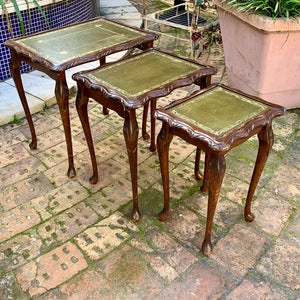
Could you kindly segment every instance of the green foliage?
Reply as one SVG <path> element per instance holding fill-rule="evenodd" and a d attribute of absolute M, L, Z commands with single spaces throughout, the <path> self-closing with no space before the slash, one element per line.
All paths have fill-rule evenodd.
<path fill-rule="evenodd" d="M 24 22 L 21 14 L 17 0 L 8 0 L 13 3 L 14 7 L 20 23 L 22 34 L 24 36 L 26 35 L 25 32 Z M 6 5 L 8 1 L 0 0 L 0 5 L 5 15 L 7 22 L 8 28 L 12 37 L 13 37 L 10 23 L 9 18 L 9 14 L 8 16 Z M 49 29 L 50 29 L 50 25 L 44 12 L 40 5 L 38 4 L 37 0 L 33 0 L 33 2 L 39 10 L 41 13 L 44 19 L 47 24 Z M 31 17 L 30 13 L 28 0 L 25 0 L 27 7 L 28 14 L 29 18 L 29 25 L 31 22 Z M 68 5 L 68 0 L 65 0 L 67 5 Z"/>
<path fill-rule="evenodd" d="M 267 16 L 275 19 L 277 18 L 284 17 L 288 19 L 291 17 L 300 17 L 300 0 L 222 0 L 222 2 L 226 2 L 229 5 L 238 8 L 240 11 L 253 13 L 255 14 Z"/>
<path fill-rule="evenodd" d="M 43 111 L 46 113 L 50 112 L 49 111 L 49 108 L 46 103 L 43 107 Z"/>
<path fill-rule="evenodd" d="M 17 124 L 18 125 L 20 125 L 24 122 L 20 120 L 16 115 L 17 114 L 14 114 L 13 119 L 10 123 Z"/>

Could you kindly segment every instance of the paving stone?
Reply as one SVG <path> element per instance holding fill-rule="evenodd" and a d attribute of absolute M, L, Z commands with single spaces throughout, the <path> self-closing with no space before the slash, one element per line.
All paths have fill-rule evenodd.
<path fill-rule="evenodd" d="M 257 198 L 252 205 L 252 212 L 256 215 L 255 221 L 265 232 L 272 235 L 277 236 L 281 233 L 281 230 L 285 227 L 286 223 L 293 212 L 293 206 L 281 196 L 272 194 L 266 190 L 261 190 Z"/>
<path fill-rule="evenodd" d="M 9 165 L 0 169 L 0 188 L 2 188 L 8 185 L 13 184 L 17 182 L 25 179 L 36 174 L 38 174 L 45 170 L 45 168 L 37 158 L 33 157 L 30 157 L 23 160 L 18 161 L 11 165 Z"/>
<path fill-rule="evenodd" d="M 104 121 L 108 124 L 115 127 L 116 128 L 122 129 L 124 124 L 124 119 L 119 116 L 116 112 L 110 110 L 110 114 L 105 117 Z"/>
<path fill-rule="evenodd" d="M 243 212 L 244 214 L 243 208 L 236 204 L 226 199 L 219 197 L 213 221 L 215 224 L 224 228 L 228 228 L 235 224 L 239 219 L 243 218 Z M 208 193 L 199 192 L 197 192 L 191 197 L 185 199 L 184 203 L 195 211 L 199 213 L 206 218 L 207 216 Z"/>
<path fill-rule="evenodd" d="M 183 300 L 188 299 L 194 300 L 205 299 L 219 299 L 228 287 L 232 286 L 232 282 L 225 276 L 222 276 L 219 270 L 209 268 L 204 265 L 200 263 L 196 262 L 191 267 L 184 275 L 177 279 L 168 286 L 163 292 L 158 295 L 155 299 L 160 299 L 164 300 L 171 299 Z"/>
<path fill-rule="evenodd" d="M 180 177 L 176 174 L 172 172 L 172 174 L 170 174 L 169 180 L 170 200 L 170 205 L 172 208 L 173 202 L 172 200 L 176 200 L 181 199 L 194 185 L 198 183 L 195 181 L 188 181 L 188 182 L 183 178 Z M 160 179 L 159 182 L 154 184 L 153 187 L 155 189 L 161 193 L 163 195 L 163 187 Z M 162 197 L 162 202 L 163 200 L 163 196 Z M 191 180 L 193 180 L 192 177 Z"/>
<path fill-rule="evenodd" d="M 289 113 L 274 119 L 272 126 L 274 134 L 276 140 L 277 137 L 288 138 L 293 134 L 299 120 L 298 114 L 290 112 Z"/>
<path fill-rule="evenodd" d="M 83 133 L 83 129 L 78 115 L 76 110 L 74 106 L 74 109 L 71 111 L 75 114 L 74 115 L 70 120 L 71 128 L 72 137 L 77 135 L 81 133 Z M 63 126 L 61 124 L 60 129 L 63 130 Z M 72 105 L 74 105 L 73 103 Z"/>
<path fill-rule="evenodd" d="M 55 82 L 51 78 L 34 76 L 34 74 L 29 73 L 25 73 L 21 75 L 24 89 L 24 91 L 31 94 L 31 95 L 35 95 L 38 98 L 45 101 L 51 98 L 55 98 L 54 92 L 55 86 Z M 11 78 L 6 81 L 6 82 L 14 86 L 14 82 L 12 78 Z"/>
<path fill-rule="evenodd" d="M 294 201 L 299 205 L 300 193 L 300 174 L 299 170 L 291 165 L 287 165 L 281 164 L 277 169 L 274 176 L 266 187 L 267 189 L 280 196 L 286 198 L 290 199 Z"/>
<path fill-rule="evenodd" d="M 71 280 L 64 284 L 63 284 L 56 289 L 49 292 L 38 298 L 42 300 L 65 299 L 64 298 L 76 300 L 86 299 L 93 300 L 107 300 L 116 299 L 115 294 L 108 282 L 100 272 L 97 272 L 93 269 L 89 270 L 84 271 L 79 274 L 75 275 Z"/>
<path fill-rule="evenodd" d="M 5 166 L 29 157 L 30 155 L 26 150 L 22 144 L 17 144 L 9 147 L 4 148 L 6 149 L 0 149 L 3 151 L 0 151 L 0 168 L 4 167 Z"/>
<path fill-rule="evenodd" d="M 97 123 L 102 120 L 106 118 L 107 116 L 103 114 L 103 106 L 99 104 L 92 99 L 89 100 L 88 108 L 88 112 L 90 121 L 90 125 L 94 124 L 92 120 L 94 118 L 98 119 L 97 120 L 96 124 Z M 109 125 L 104 123 L 106 122 L 103 122 L 103 125 L 107 126 Z M 110 113 L 112 113 L 111 110 Z"/>
<path fill-rule="evenodd" d="M 53 167 L 44 172 L 44 174 L 49 180 L 51 184 L 57 187 L 62 186 L 60 185 L 66 184 L 75 180 L 68 178 L 67 173 L 68 167 L 69 165 L 67 160 L 64 161 L 54 166 Z M 80 159 L 76 160 L 76 156 L 74 159 L 74 163 L 77 174 L 77 180 L 78 178 L 78 169 L 80 169 L 79 160 Z"/>
<path fill-rule="evenodd" d="M 38 224 L 40 221 L 39 215 L 37 213 L 28 203 L 26 203 L 0 215 L 0 243 L 12 237 L 17 234 L 22 232 Z"/>
<path fill-rule="evenodd" d="M 16 124 L 8 124 L 0 127 L 0 148 L 1 150 L 24 141 L 26 140 L 25 136 L 23 134 L 17 126 L 13 126 Z"/>
<path fill-rule="evenodd" d="M 231 272 L 235 276 L 239 278 L 243 277 L 247 274 L 249 270 L 255 266 L 257 260 L 263 253 L 267 245 L 270 241 L 265 235 L 260 232 L 256 231 L 253 224 L 241 223 L 243 224 L 236 224 L 225 237 L 218 241 L 211 254 L 210 259 L 214 260 L 223 267 Z"/>
<path fill-rule="evenodd" d="M 62 142 L 38 154 L 37 155 L 37 156 L 43 163 L 47 165 L 47 167 L 53 167 L 53 166 L 58 164 L 67 159 L 67 152 L 66 145 L 65 141 Z M 75 154 L 84 151 L 85 149 L 84 145 L 76 141 L 73 141 L 72 146 L 73 144 L 73 153 Z"/>
<path fill-rule="evenodd" d="M 226 299 L 231 300 L 237 300 L 241 299 L 246 300 L 280 300 L 287 299 L 287 298 L 284 293 L 279 290 L 278 288 L 273 286 L 267 282 L 262 281 L 258 282 L 252 282 L 246 279 L 228 295 L 227 294 Z"/>
<path fill-rule="evenodd" d="M 49 247 L 58 243 L 64 242 L 71 238 L 77 234 L 83 231 L 89 226 L 97 222 L 98 218 L 97 214 L 83 203 L 79 203 L 61 214 L 55 216 L 38 227 L 38 233 Z"/>
<path fill-rule="evenodd" d="M 42 193 L 43 194 L 53 189 L 53 187 L 47 178 L 41 174 L 35 175 L 29 178 L 16 183 L 7 187 L 0 189 L 0 199 L 2 199 L 0 206 L 2 211 L 7 211 L 38 196 Z"/>
<path fill-rule="evenodd" d="M 129 202 L 132 198 L 132 193 L 131 182 L 125 179 L 120 178 L 120 180 L 116 179 L 114 183 L 112 183 L 104 188 L 99 192 L 88 198 L 86 202 L 94 210 L 99 214 L 104 217 L 106 217 L 119 208 Z"/>
<path fill-rule="evenodd" d="M 177 238 L 181 241 L 183 241 L 187 247 L 189 247 L 198 253 L 200 251 L 202 243 L 204 236 L 205 228 L 205 224 L 202 224 L 196 214 L 182 205 L 181 205 L 176 208 L 171 210 L 168 219 L 161 224 Z"/>
<path fill-rule="evenodd" d="M 138 249 L 144 259 L 149 262 L 152 268 L 163 278 L 169 282 L 173 281 L 177 277 L 183 272 L 191 266 L 197 259 L 183 247 L 168 236 L 167 234 L 160 232 L 155 228 L 151 228 L 146 232 L 145 237 L 146 241 L 135 239 L 130 243 L 137 249 Z"/>
<path fill-rule="evenodd" d="M 0 95 L 1 99 L 0 108 L 0 125 L 6 124 L 14 120 L 14 116 L 20 119 L 24 117 L 25 115 L 21 102 L 19 98 L 18 93 L 15 87 L 10 85 L 6 82 L 0 82 Z M 32 114 L 41 110 L 44 104 L 40 99 L 30 94 L 26 94 L 27 102 L 31 109 Z"/>
<path fill-rule="evenodd" d="M 1 273 L 0 278 L 0 299 L 6 300 L 7 299 L 27 300 L 29 300 L 29 298 L 21 289 L 17 281 L 12 273 L 7 273 L 3 275 Z"/>
<path fill-rule="evenodd" d="M 35 232 L 30 232 L 25 234 L 19 235 L 13 238 L 6 242 L 0 244 L 0 268 L 9 271 L 23 265 L 40 254 L 40 247 L 42 246 L 42 242 Z"/>
<path fill-rule="evenodd" d="M 124 15 L 124 17 L 126 17 L 128 13 L 137 13 L 137 9 L 133 6 L 129 4 L 130 5 L 125 6 L 121 6 L 117 7 L 116 6 L 110 7 L 105 7 L 101 8 L 101 13 L 104 15 L 110 15 L 111 18 L 111 15 L 118 14 Z"/>
<path fill-rule="evenodd" d="M 109 137 L 102 141 L 96 144 L 94 144 L 96 157 L 100 157 L 96 159 L 100 161 L 105 161 L 119 153 L 124 153 L 124 156 L 127 155 L 126 145 L 124 140 L 124 136 L 123 138 L 119 138 L 119 137 L 115 135 Z"/>
<path fill-rule="evenodd" d="M 171 163 L 169 165 L 169 183 L 170 195 L 170 199 L 179 199 L 183 197 L 186 193 L 196 185 L 198 184 L 198 182 L 195 178 L 194 176 L 194 172 L 193 167 L 191 170 L 191 164 L 187 161 L 186 160 L 184 164 L 179 164 L 175 169 Z M 161 181 L 161 173 L 159 170 L 159 183 L 154 185 L 153 187 L 162 193 L 163 193 L 163 187 Z"/>
<path fill-rule="evenodd" d="M 56 116 L 47 114 L 45 113 L 40 113 L 38 114 L 32 116 L 32 117 L 34 124 L 35 129 L 37 136 L 47 132 L 52 129 L 61 125 L 61 121 L 60 116 L 58 113 Z M 28 124 L 24 120 L 24 125 L 20 127 L 20 131 L 31 141 L 31 135 L 30 130 Z"/>
<path fill-rule="evenodd" d="M 225 173 L 220 192 L 220 198 L 224 197 L 229 200 L 238 204 L 244 207 L 249 187 L 249 183 L 246 183 L 243 179 L 241 175 L 239 179 L 227 173 Z"/>
<path fill-rule="evenodd" d="M 116 134 L 116 133 L 119 129 L 108 123 L 104 121 L 106 120 L 99 121 L 99 118 L 90 113 L 89 114 L 89 122 L 90 124 L 93 141 L 95 145 L 99 143 L 112 135 Z M 75 136 L 73 132 L 74 139 L 82 143 L 87 146 L 87 144 L 85 136 L 82 128 L 81 126 L 81 130 Z"/>
<path fill-rule="evenodd" d="M 274 246 L 268 251 L 266 253 L 258 264 L 256 268 L 259 272 L 266 276 L 276 283 L 290 288 L 296 290 L 300 291 L 299 273 L 300 275 L 300 236 L 299 232 L 300 220 L 300 215 L 298 214 L 290 225 L 286 229 L 283 235 L 278 238 L 275 242 Z"/>
<path fill-rule="evenodd" d="M 72 181 L 59 187 L 52 191 L 44 195 L 34 199 L 30 201 L 32 205 L 39 214 L 43 221 L 74 205 L 86 198 L 87 198 L 88 194 L 86 190 L 78 183 L 76 181 Z"/>
<path fill-rule="evenodd" d="M 148 188 L 160 179 L 161 177 L 159 166 L 158 157 L 153 155 L 154 156 L 151 156 L 140 164 L 138 166 L 138 185 L 143 188 L 146 189 Z M 130 171 L 127 175 L 130 176 Z M 128 170 L 129 171 L 129 167 Z"/>
<path fill-rule="evenodd" d="M 155 153 L 150 152 L 149 148 L 150 144 L 148 139 L 148 141 L 146 141 L 142 138 L 141 137 L 138 141 L 138 155 L 137 153 L 138 161 L 138 165 L 139 165 L 148 159 L 153 159 L 154 156 L 157 160 L 157 154 Z M 125 151 L 123 151 L 115 155 L 113 158 L 121 164 L 128 167 L 129 170 L 129 161 L 127 151 L 125 147 Z M 158 164 L 158 160 L 154 162 L 156 163 L 154 164 Z"/>
<path fill-rule="evenodd" d="M 130 244 L 137 249 L 144 259 L 149 262 L 152 268 L 163 278 L 167 281 L 170 282 L 174 280 L 175 278 L 179 276 L 179 273 L 172 267 L 161 257 L 159 256 L 157 252 L 154 251 L 154 249 L 150 248 L 146 241 L 141 240 L 137 239 L 132 239 L 134 240 L 131 240 Z"/>
<path fill-rule="evenodd" d="M 104 259 L 97 263 L 98 271 L 99 273 L 103 273 L 110 283 L 115 294 L 115 299 L 125 300 L 126 299 L 151 299 L 161 291 L 164 285 L 159 276 L 150 269 L 144 261 L 134 252 L 130 246 L 125 245 L 118 251 L 113 252 Z"/>
<path fill-rule="evenodd" d="M 68 242 L 60 247 L 53 250 L 39 257 L 33 261 L 23 266 L 17 270 L 16 275 L 18 281 L 23 291 L 29 292 L 31 297 L 39 295 L 57 286 L 66 281 L 79 272 L 87 267 L 87 264 L 83 256 L 73 243 Z"/>
<path fill-rule="evenodd" d="M 53 128 L 53 129 L 39 135 L 38 138 L 37 145 L 37 149 L 34 150 L 35 154 L 38 153 L 42 152 L 60 143 L 65 142 L 65 136 L 63 131 L 57 128 Z M 29 146 L 28 142 L 27 144 L 24 144 L 27 150 L 32 153 L 29 147 Z"/>
<path fill-rule="evenodd" d="M 98 181 L 96 184 L 92 184 L 88 181 L 92 175 L 92 168 L 89 156 L 84 158 L 83 158 L 85 153 L 77 158 L 82 157 L 81 161 L 80 170 L 78 170 L 78 180 L 81 184 L 92 192 L 96 192 L 105 187 L 114 184 L 118 178 L 131 178 L 126 175 L 128 171 L 129 165 L 123 165 L 119 163 L 112 159 L 109 159 L 104 162 L 98 160 Z"/>
<path fill-rule="evenodd" d="M 231 156 L 230 152 L 226 157 L 226 172 L 230 175 L 243 181 L 249 185 L 251 180 L 254 167 L 254 163 L 245 161 L 238 159 L 235 157 Z M 264 172 L 267 170 L 264 170 L 258 183 L 258 188 L 262 187 L 269 179 L 267 176 L 267 172 Z M 246 194 L 245 199 L 247 195 L 248 194 Z"/>
<path fill-rule="evenodd" d="M 169 161 L 175 164 L 177 164 L 181 162 L 194 152 L 196 148 L 195 146 L 187 143 L 181 139 L 177 137 L 174 137 L 170 145 L 169 150 Z M 194 161 L 195 157 L 195 155 L 193 158 Z"/>
<path fill-rule="evenodd" d="M 124 217 L 121 213 L 117 212 L 107 218 L 103 220 L 91 227 L 86 230 L 75 238 L 76 243 L 78 244 L 80 248 L 84 250 L 91 260 L 95 260 L 99 259 L 111 251 L 129 238 L 131 232 L 137 232 L 138 228 L 130 221 Z"/>

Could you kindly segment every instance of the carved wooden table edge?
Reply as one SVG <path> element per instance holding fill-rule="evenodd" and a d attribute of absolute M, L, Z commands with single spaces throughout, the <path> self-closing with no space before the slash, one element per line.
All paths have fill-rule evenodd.
<path fill-rule="evenodd" d="M 15 51 L 24 58 L 33 63 L 37 63 L 45 66 L 48 70 L 56 72 L 64 71 L 75 66 L 89 62 L 98 60 L 109 55 L 126 50 L 136 47 L 141 46 L 142 50 L 144 49 L 153 48 L 149 46 L 143 47 L 143 44 L 151 43 L 155 40 L 159 38 L 159 35 L 155 33 L 150 31 L 144 30 L 140 28 L 124 24 L 115 20 L 110 19 L 100 16 L 87 20 L 70 24 L 59 28 L 55 28 L 43 31 L 23 37 L 14 38 L 4 42 L 4 45 L 10 49 Z M 78 62 L 78 58 L 72 59 L 60 64 L 56 65 L 50 61 L 46 59 L 20 44 L 16 43 L 16 41 L 40 35 L 51 32 L 57 31 L 61 29 L 65 29 L 82 24 L 95 21 L 101 19 L 109 22 L 117 24 L 121 26 L 135 30 L 145 34 L 146 35 L 135 39 L 108 47 L 110 49 L 105 49 L 101 51 L 95 51 L 91 53 L 87 54 L 80 58 L 80 62 Z"/>
<path fill-rule="evenodd" d="M 204 192 L 209 192 L 208 201 L 207 218 L 205 236 L 202 246 L 202 251 L 205 255 L 209 255 L 212 250 L 211 235 L 211 228 L 221 186 L 226 166 L 224 155 L 233 148 L 241 144 L 257 133 L 259 141 L 259 147 L 256 161 L 247 196 L 244 212 L 244 217 L 246 221 L 252 222 L 255 217 L 251 210 L 251 201 L 268 156 L 274 142 L 274 138 L 272 128 L 272 119 L 285 114 L 285 108 L 276 104 L 273 104 L 257 97 L 249 95 L 240 91 L 221 84 L 214 84 L 207 88 L 185 98 L 175 101 L 169 105 L 155 110 L 155 117 L 162 122 L 162 127 L 157 139 L 157 143 L 164 194 L 164 209 L 158 214 L 159 221 L 165 221 L 169 213 L 169 180 L 168 157 L 169 146 L 174 135 L 178 136 L 187 142 L 196 146 L 197 148 L 195 164 L 195 176 L 197 180 L 204 179 L 200 189 Z M 194 125 L 168 112 L 168 110 L 195 97 L 213 89 L 217 87 L 220 87 L 262 103 L 270 107 L 263 113 L 230 131 L 222 137 L 218 137 L 201 129 Z M 205 153 L 205 159 L 204 176 L 200 176 L 199 171 L 200 154 L 202 149 Z"/>
<path fill-rule="evenodd" d="M 88 78 L 85 74 L 91 71 L 85 71 L 76 73 L 71 77 L 78 83 L 78 92 L 76 102 L 76 106 L 85 134 L 91 157 L 93 170 L 93 174 L 90 179 L 90 183 L 96 183 L 98 179 L 98 173 L 95 154 L 87 114 L 87 103 L 89 96 L 99 103 L 117 112 L 120 116 L 124 118 L 124 124 L 123 131 L 126 143 L 129 159 L 132 182 L 133 202 L 132 219 L 136 221 L 140 220 L 140 214 L 138 206 L 137 175 L 137 148 L 138 128 L 135 111 L 138 108 L 146 105 L 151 101 L 151 141 L 150 150 L 154 152 L 156 148 L 154 139 L 155 133 L 155 123 L 154 112 L 156 108 L 156 98 L 166 96 L 171 93 L 174 89 L 195 83 L 202 87 L 210 85 L 211 77 L 216 71 L 214 67 L 203 65 L 186 58 L 180 58 L 181 59 L 203 67 L 197 71 L 163 85 L 158 88 L 147 92 L 137 97 L 130 99 L 118 92 Z M 179 57 L 171 53 L 153 48 L 133 56 L 136 57 L 151 51 L 155 51 L 167 54 L 173 57 L 179 58 Z M 126 57 L 116 63 L 124 61 L 133 58 L 132 57 Z M 106 68 L 115 63 L 109 63 L 100 68 Z"/>
<path fill-rule="evenodd" d="M 100 60 L 101 64 L 105 63 L 105 58 L 107 55 L 137 47 L 143 50 L 153 47 L 153 41 L 160 36 L 152 32 L 146 31 L 136 27 L 126 25 L 122 23 L 102 17 L 98 17 L 92 19 L 72 24 L 59 28 L 55 28 L 27 36 L 13 39 L 7 41 L 3 44 L 9 48 L 11 53 L 10 70 L 22 104 L 31 133 L 32 139 L 29 145 L 31 149 L 36 149 L 37 145 L 37 139 L 35 130 L 27 100 L 25 94 L 20 71 L 21 65 L 21 61 L 24 61 L 35 69 L 43 72 L 56 81 L 55 90 L 55 94 L 61 117 L 64 129 L 67 147 L 68 159 L 69 165 L 67 175 L 71 178 L 75 177 L 76 173 L 74 165 L 73 152 L 71 133 L 69 110 L 69 91 L 66 80 L 65 70 L 92 61 Z M 116 24 L 139 31 L 145 34 L 144 36 L 125 42 L 111 46 L 103 50 L 90 53 L 82 57 L 78 57 L 58 65 L 54 65 L 53 63 L 23 46 L 15 42 L 15 41 L 70 27 L 97 20 L 102 19 Z M 106 115 L 107 110 L 103 107 L 103 111 Z"/>

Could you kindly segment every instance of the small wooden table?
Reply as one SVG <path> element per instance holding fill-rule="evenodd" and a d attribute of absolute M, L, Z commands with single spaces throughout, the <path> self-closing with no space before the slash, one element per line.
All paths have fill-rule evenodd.
<path fill-rule="evenodd" d="M 156 99 L 167 95 L 177 88 L 195 83 L 199 85 L 203 88 L 210 84 L 211 77 L 215 72 L 215 68 L 201 65 L 190 60 L 181 58 L 156 49 L 149 49 L 137 55 L 123 59 L 117 62 L 109 64 L 91 71 L 78 73 L 73 75 L 73 79 L 77 81 L 78 85 L 78 93 L 76 101 L 76 106 L 84 131 L 90 152 L 93 170 L 93 174 L 90 180 L 91 183 L 96 183 L 98 179 L 98 173 L 93 143 L 89 123 L 87 109 L 88 99 L 93 98 L 99 103 L 117 112 L 121 117 L 125 119 L 123 129 L 129 160 L 131 174 L 133 197 L 133 206 L 132 219 L 139 220 L 137 175 L 137 156 L 138 126 L 136 118 L 136 109 L 144 106 L 151 102 L 151 143 L 150 150 L 155 152 L 155 124 L 154 113 L 156 106 Z"/>
<path fill-rule="evenodd" d="M 101 17 L 57 29 L 51 30 L 25 37 L 9 40 L 5 42 L 5 46 L 10 47 L 11 55 L 10 69 L 23 106 L 30 129 L 32 138 L 30 145 L 31 150 L 37 148 L 37 140 L 35 131 L 25 94 L 20 73 L 21 61 L 24 61 L 34 68 L 45 73 L 56 81 L 55 92 L 56 99 L 58 104 L 64 129 L 67 147 L 69 166 L 67 174 L 71 178 L 76 176 L 74 165 L 69 113 L 69 90 L 67 85 L 65 71 L 78 65 L 97 60 L 104 65 L 106 56 L 117 52 L 133 48 L 138 47 L 144 50 L 153 47 L 153 41 L 158 38 L 158 35 L 151 33 L 113 21 Z"/>
<path fill-rule="evenodd" d="M 256 162 L 247 197 L 244 215 L 245 219 L 250 222 L 254 220 L 254 216 L 251 210 L 251 203 L 255 190 L 274 140 L 272 128 L 272 119 L 285 113 L 285 108 L 264 101 L 260 99 L 222 85 L 214 85 L 190 97 L 176 101 L 167 107 L 156 110 L 155 114 L 156 118 L 162 121 L 162 127 L 157 140 L 158 151 L 164 191 L 164 207 L 158 217 L 162 221 L 167 219 L 169 211 L 169 183 L 168 156 L 169 146 L 174 135 L 178 136 L 187 142 L 197 147 L 195 171 L 196 178 L 200 180 L 199 171 L 200 150 L 205 151 L 205 171 L 201 191 L 209 191 L 206 229 L 205 237 L 202 246 L 203 253 L 207 255 L 212 251 L 211 236 L 211 228 L 221 186 L 226 167 L 224 155 L 233 148 L 241 144 L 257 133 L 259 141 L 259 148 Z"/>

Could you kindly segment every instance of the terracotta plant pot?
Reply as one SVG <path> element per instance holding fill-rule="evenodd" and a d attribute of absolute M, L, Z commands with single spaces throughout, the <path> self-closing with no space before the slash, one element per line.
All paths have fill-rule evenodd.
<path fill-rule="evenodd" d="M 300 20 L 290 19 L 288 22 L 285 18 L 280 18 L 275 21 L 271 18 L 257 15 L 244 13 L 230 7 L 219 0 L 215 0 L 219 17 L 225 57 L 225 61 L 229 85 L 244 92 L 260 97 L 268 101 L 279 104 L 288 108 L 293 108 L 300 107 Z"/>

